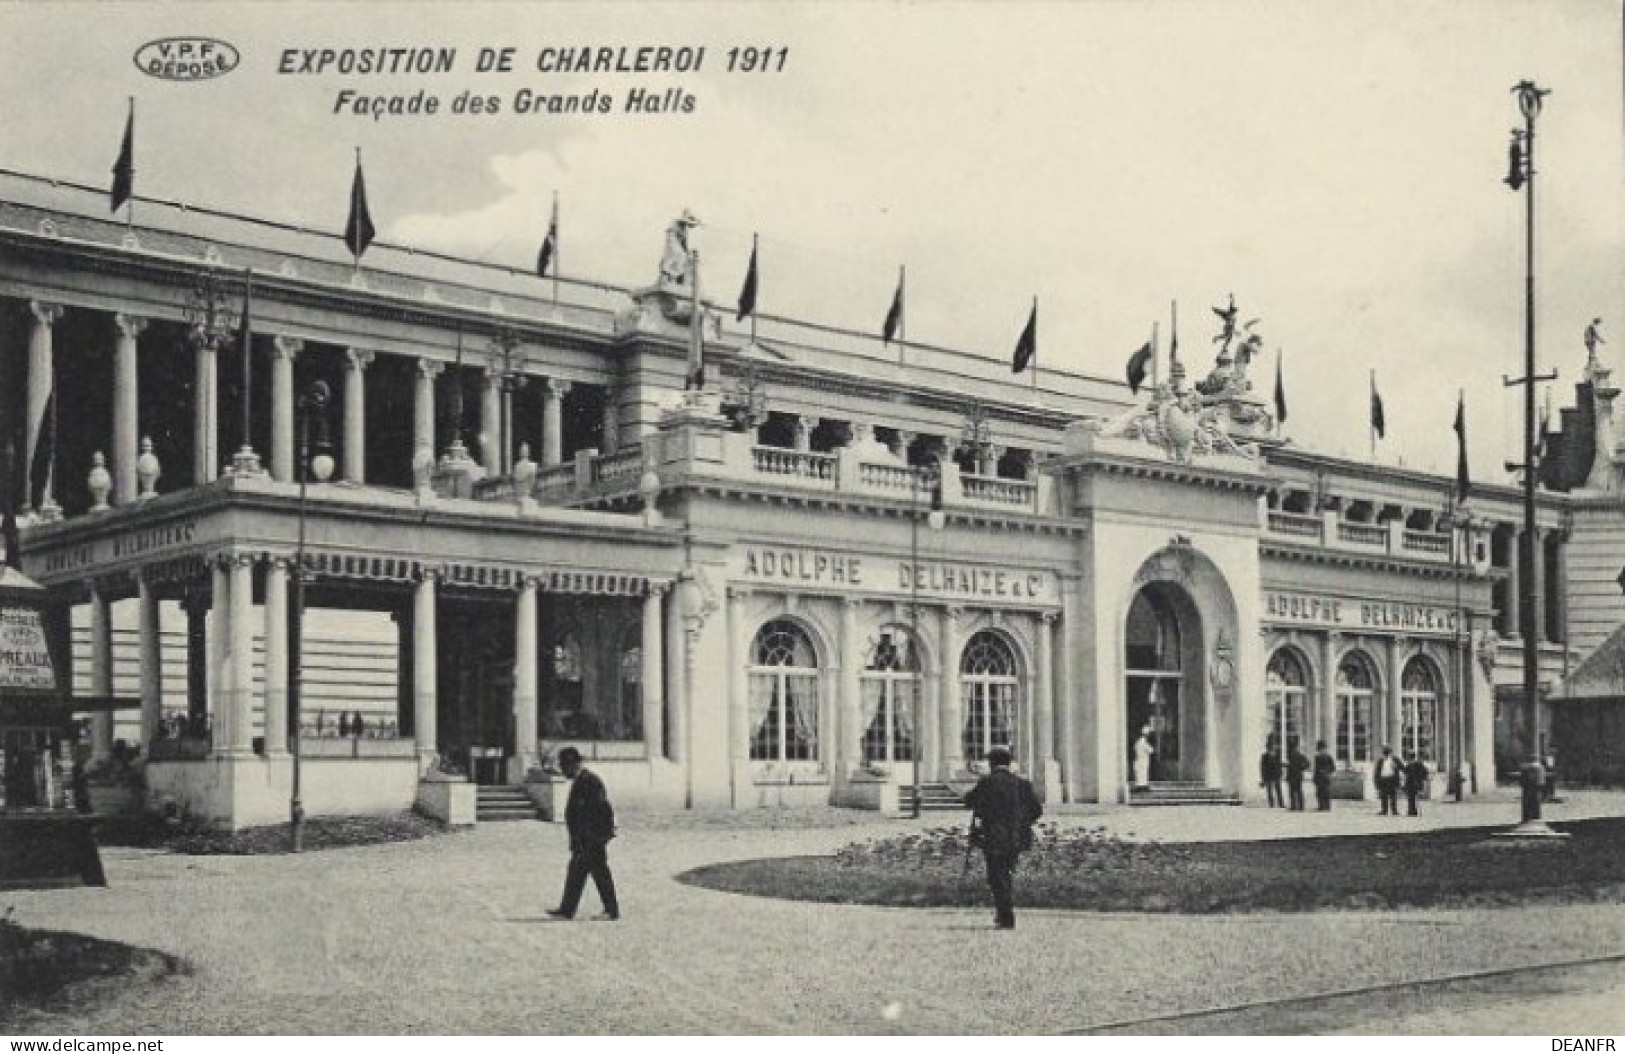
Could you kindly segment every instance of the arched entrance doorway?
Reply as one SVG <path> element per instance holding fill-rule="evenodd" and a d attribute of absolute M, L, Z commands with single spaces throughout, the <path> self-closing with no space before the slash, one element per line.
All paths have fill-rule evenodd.
<path fill-rule="evenodd" d="M 1153 782 L 1205 782 L 1206 728 L 1200 673 L 1203 668 L 1203 638 L 1199 614 L 1187 591 L 1172 582 L 1151 582 L 1139 590 L 1129 609 L 1125 630 L 1125 659 L 1126 740 L 1123 746 L 1128 764 L 1132 765 L 1134 745 L 1143 731 L 1153 746 L 1149 776 Z"/>

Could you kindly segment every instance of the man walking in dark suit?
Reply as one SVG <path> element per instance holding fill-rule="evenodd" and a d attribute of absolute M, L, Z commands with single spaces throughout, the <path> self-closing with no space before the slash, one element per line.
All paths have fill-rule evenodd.
<path fill-rule="evenodd" d="M 988 751 L 987 760 L 991 770 L 965 797 L 965 804 L 973 810 L 973 841 L 980 846 L 985 860 L 989 886 L 995 902 L 995 925 L 1002 929 L 1014 929 L 1012 874 L 1020 853 L 1032 846 L 1032 825 L 1042 816 L 1042 807 L 1029 780 L 1011 773 L 1012 754 L 1006 747 L 994 747 Z"/>
<path fill-rule="evenodd" d="M 573 781 L 565 811 L 565 817 L 571 853 L 563 896 L 558 907 L 546 913 L 558 919 L 572 919 L 579 905 L 587 877 L 591 876 L 604 909 L 598 920 L 619 920 L 619 907 L 613 879 L 607 860 L 607 844 L 615 835 L 614 815 L 602 779 L 582 767 L 580 752 L 571 746 L 559 751 L 558 763 L 565 776 Z"/>
<path fill-rule="evenodd" d="M 1426 764 L 1413 752 L 1407 752 L 1403 776 L 1403 789 L 1407 799 L 1409 816 L 1418 816 L 1418 798 L 1426 786 L 1429 774 Z"/>

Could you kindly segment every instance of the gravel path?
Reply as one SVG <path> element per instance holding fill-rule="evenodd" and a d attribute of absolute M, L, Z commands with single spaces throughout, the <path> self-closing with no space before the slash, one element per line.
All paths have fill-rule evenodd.
<path fill-rule="evenodd" d="M 1162 917 L 1027 911 L 1014 932 L 994 932 L 984 910 L 908 910 L 795 903 L 711 892 L 671 881 L 683 869 L 721 860 L 830 851 L 847 842 L 916 825 L 820 810 L 723 816 L 626 815 L 611 854 L 627 917 L 619 923 L 550 923 L 542 912 L 556 901 L 566 858 L 563 830 L 543 823 L 492 824 L 441 839 L 283 857 L 196 859 L 122 848 L 105 852 L 111 888 L 0 893 L 25 925 L 66 929 L 161 949 L 194 962 L 195 975 L 132 990 L 112 1004 L 41 1015 L 17 1027 L 35 1034 L 731 1033 L 1050 1033 L 1169 1013 L 1395 981 L 1612 953 L 1625 947 L 1625 915 L 1616 904 L 1442 912 L 1327 913 L 1310 916 Z M 1352 804 L 1328 815 L 1282 813 L 1253 807 L 1094 810 L 1060 820 L 1164 839 L 1276 837 L 1516 820 L 1514 805 L 1498 802 L 1432 805 L 1419 820 L 1383 818 Z M 1548 810 L 1549 819 L 1625 813 L 1625 796 L 1581 793 Z M 918 822 L 930 827 L 964 820 L 951 815 Z"/>

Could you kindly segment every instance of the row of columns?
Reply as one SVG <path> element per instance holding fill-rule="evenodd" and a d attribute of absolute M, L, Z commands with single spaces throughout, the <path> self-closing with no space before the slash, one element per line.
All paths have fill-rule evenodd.
<path fill-rule="evenodd" d="M 289 589 L 293 567 L 290 557 L 235 553 L 219 557 L 210 564 L 214 619 L 209 631 L 208 694 L 213 721 L 215 751 L 233 757 L 253 754 L 255 699 L 263 702 L 264 749 L 268 757 L 286 754 L 290 731 L 286 720 L 290 686 Z M 412 702 L 417 751 L 425 767 L 437 760 L 437 609 L 439 573 L 430 569 L 413 586 L 412 651 L 414 692 Z M 516 734 L 515 779 L 536 763 L 537 712 L 540 659 L 537 634 L 540 579 L 525 575 L 516 593 L 514 723 Z M 647 756 L 657 759 L 665 754 L 667 626 L 681 632 L 680 619 L 664 617 L 662 600 L 669 594 L 669 582 L 651 581 L 642 605 L 642 705 Z M 139 575 L 137 583 L 141 739 L 149 744 L 156 739 L 163 716 L 163 667 L 158 589 Z M 93 582 L 90 591 L 91 693 L 107 698 L 113 691 L 113 650 L 110 594 Z M 92 721 L 92 748 L 96 757 L 108 756 L 112 744 L 112 714 L 101 711 Z M 253 606 L 254 570 L 265 563 L 263 606 L 257 621 Z M 256 684 L 253 659 L 257 628 L 264 643 L 262 678 Z M 202 608 L 192 608 L 188 616 L 201 623 Z M 684 717 L 673 711 L 673 725 L 680 725 Z"/>
<path fill-rule="evenodd" d="M 139 339 L 148 328 L 147 318 L 116 312 L 112 317 L 114 342 L 112 453 L 110 465 L 113 504 L 123 505 L 137 500 L 140 423 L 138 417 Z M 55 380 L 54 327 L 65 311 L 61 304 L 35 300 L 29 302 L 30 323 L 26 404 L 26 464 L 32 464 L 43 436 L 46 415 Z M 193 479 L 199 486 L 216 480 L 221 469 L 217 364 L 220 341 L 194 340 Z M 280 334 L 272 339 L 270 473 L 275 478 L 289 483 L 295 480 L 294 421 L 295 416 L 294 363 L 304 348 L 303 340 Z M 376 355 L 370 350 L 351 346 L 345 350 L 344 411 L 345 458 L 341 478 L 356 484 L 365 483 L 365 376 Z M 481 416 L 482 454 L 487 472 L 495 474 L 503 470 L 500 451 L 502 374 L 494 357 L 487 367 Z M 541 465 L 552 466 L 563 462 L 563 397 L 572 389 L 569 382 L 549 378 L 543 386 Z M 427 358 L 418 360 L 414 435 L 415 445 L 433 447 L 435 415 L 434 382 L 444 364 Z M 54 508 L 54 481 L 48 480 L 41 507 Z M 614 406 L 606 408 L 606 422 L 614 417 Z"/>

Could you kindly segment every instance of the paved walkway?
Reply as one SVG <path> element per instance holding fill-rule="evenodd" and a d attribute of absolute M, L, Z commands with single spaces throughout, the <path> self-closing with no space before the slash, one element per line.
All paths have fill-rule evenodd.
<path fill-rule="evenodd" d="M 719 860 L 825 852 L 854 839 L 963 821 L 963 815 L 888 822 L 821 809 L 815 812 L 625 817 L 611 853 L 627 916 L 621 923 L 548 923 L 542 911 L 556 901 L 566 856 L 562 829 L 541 823 L 494 824 L 444 838 L 291 857 L 202 858 L 129 850 L 105 853 L 111 888 L 0 893 L 23 924 L 71 930 L 165 950 L 193 961 L 195 975 L 132 991 L 111 1006 L 49 1015 L 26 1027 L 39 1034 L 714 1033 L 1050 1033 L 1183 1011 L 1516 965 L 1533 965 L 1625 951 L 1625 914 L 1615 904 L 1490 910 L 1179 917 L 1027 911 L 1015 932 L 993 931 L 985 910 L 909 910 L 787 902 L 712 892 L 672 881 L 682 870 Z M 1088 810 L 1059 821 L 1163 839 L 1284 837 L 1514 821 L 1517 807 L 1508 800 L 1427 806 L 1419 819 L 1378 817 L 1370 806 L 1341 803 L 1335 812 L 1293 814 L 1256 807 Z M 1625 795 L 1579 794 L 1547 811 L 1551 819 L 1625 814 Z M 1574 1020 L 1555 1020 L 1547 1031 L 1582 1032 Z"/>

